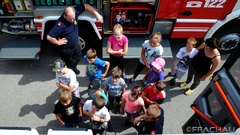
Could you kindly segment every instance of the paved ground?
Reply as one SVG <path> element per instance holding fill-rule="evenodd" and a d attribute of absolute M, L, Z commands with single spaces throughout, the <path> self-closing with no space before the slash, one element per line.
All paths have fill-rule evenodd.
<path fill-rule="evenodd" d="M 44 46 L 39 60 L 11 61 L 0 60 L 0 87 L 1 85 L 0 104 L 1 108 L 0 113 L 0 126 L 27 127 L 35 128 L 41 134 L 46 134 L 49 129 L 61 127 L 53 113 L 54 104 L 58 101 L 58 89 L 55 84 L 55 75 L 52 71 L 52 64 L 59 56 L 52 50 L 50 46 Z M 184 95 L 185 88 L 173 87 L 169 86 L 170 77 L 166 78 L 167 86 L 166 92 L 167 96 L 162 107 L 165 111 L 164 134 L 182 134 L 182 126 L 194 112 L 190 109 L 190 105 L 197 96 L 205 87 L 209 81 L 202 82 L 201 84 L 193 94 L 189 96 Z M 111 118 L 115 127 L 115 131 L 107 134 L 136 134 L 136 130 L 133 128 L 126 128 L 123 126 L 126 115 L 116 115 L 111 112 Z M 76 77 L 80 83 L 81 94 L 86 100 L 88 97 L 86 91 L 88 83 L 89 83 L 84 73 L 84 62 L 80 61 L 78 67 L 82 73 Z M 129 59 L 125 61 L 126 73 L 129 79 L 132 76 L 138 59 Z M 170 42 L 174 57 L 180 47 L 185 45 L 185 39 L 172 39 Z M 5 42 L 19 37 L 11 36 L 4 34 L 0 36 L 0 46 Z M 173 62 L 173 58 L 168 58 L 165 69 L 165 75 L 168 73 Z M 133 84 L 127 86 L 130 90 L 134 85 L 140 85 L 144 72 L 143 72 L 137 77 L 137 81 Z M 88 127 L 88 122 L 87 117 L 84 117 L 83 127 Z M 228 55 L 223 55 L 221 64 L 223 64 Z M 182 80 L 186 80 L 185 76 Z"/>

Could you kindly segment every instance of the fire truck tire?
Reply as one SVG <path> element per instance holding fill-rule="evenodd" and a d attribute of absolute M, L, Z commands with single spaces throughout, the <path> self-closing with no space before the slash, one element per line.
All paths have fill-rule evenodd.
<path fill-rule="evenodd" d="M 94 39 L 94 36 L 88 31 L 84 29 L 80 28 L 79 29 L 79 37 L 78 44 L 82 50 L 83 54 L 84 55 L 85 55 L 87 50 L 90 48 L 96 48 L 96 45 L 97 41 L 95 37 Z"/>
<path fill-rule="evenodd" d="M 213 37 L 217 38 L 219 42 L 218 50 L 223 54 L 229 53 L 235 49 L 240 41 L 240 26 L 238 25 L 233 25 L 235 26 L 231 26 L 221 30 L 214 34 Z"/>

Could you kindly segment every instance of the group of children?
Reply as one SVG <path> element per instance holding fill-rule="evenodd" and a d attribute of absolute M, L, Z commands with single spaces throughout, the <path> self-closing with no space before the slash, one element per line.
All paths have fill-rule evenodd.
<path fill-rule="evenodd" d="M 141 56 L 136 68 L 133 76 L 129 81 L 130 84 L 134 82 L 139 73 L 145 68 L 146 69 L 146 73 L 142 81 L 142 86 L 134 86 L 130 91 L 126 91 L 127 85 L 127 80 L 123 66 L 124 60 L 124 55 L 126 55 L 128 51 L 128 39 L 123 33 L 123 29 L 120 24 L 116 24 L 113 29 L 113 35 L 109 37 L 106 50 L 110 57 L 110 62 L 98 58 L 96 50 L 92 48 L 89 49 L 84 57 L 84 61 L 86 62 L 86 74 L 90 82 L 88 87 L 89 95 L 92 100 L 84 102 L 80 97 L 78 88 L 79 84 L 73 71 L 66 67 L 63 60 L 59 59 L 54 62 L 54 67 L 53 71 L 56 72 L 56 85 L 62 89 L 59 94 L 59 101 L 55 107 L 54 112 L 58 121 L 65 127 L 73 127 L 82 120 L 82 115 L 84 114 L 90 117 L 91 128 L 94 134 L 98 133 L 105 134 L 110 120 L 110 116 L 109 112 L 113 108 L 115 98 L 116 104 L 115 114 L 127 114 L 127 118 L 125 122 L 125 126 L 134 125 L 136 128 L 139 134 L 149 134 L 153 132 L 156 134 L 162 134 L 162 131 L 164 119 L 164 111 L 160 106 L 164 101 L 166 95 L 165 91 L 166 85 L 164 81 L 164 67 L 166 63 L 164 59 L 160 56 L 163 54 L 163 48 L 160 43 L 162 39 L 162 36 L 160 32 L 156 32 L 150 35 L 150 39 L 145 41 L 142 46 Z M 197 42 L 195 38 L 189 38 L 186 43 L 186 47 L 181 48 L 177 54 L 176 59 L 171 69 L 171 73 L 168 74 L 174 77 L 169 84 L 173 85 L 176 83 L 176 78 L 181 79 L 187 70 L 191 60 L 198 52 L 198 50 L 194 48 Z M 102 82 L 102 78 L 105 78 L 110 67 L 110 63 L 112 67 L 111 75 Z M 103 73 L 102 68 L 106 68 Z M 103 85 L 103 90 L 101 89 L 101 85 Z"/>

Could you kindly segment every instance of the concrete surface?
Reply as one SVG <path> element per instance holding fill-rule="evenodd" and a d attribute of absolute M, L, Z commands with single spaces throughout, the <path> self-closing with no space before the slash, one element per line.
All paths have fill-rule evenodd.
<path fill-rule="evenodd" d="M 44 45 L 39 60 L 10 61 L 0 60 L 0 85 L 1 89 L 0 100 L 0 104 L 1 108 L 0 113 L 0 126 L 27 127 L 35 128 L 40 134 L 47 134 L 48 129 L 56 128 L 61 126 L 53 113 L 54 105 L 58 100 L 58 89 L 55 84 L 55 73 L 52 72 L 52 64 L 59 57 L 50 46 Z M 186 88 L 180 88 L 176 85 L 181 81 L 177 80 L 177 84 L 173 87 L 169 86 L 169 81 L 171 77 L 166 78 L 167 87 L 166 91 L 167 95 L 165 102 L 161 107 L 164 109 L 165 113 L 164 134 L 182 134 L 182 126 L 194 112 L 190 107 L 193 101 L 205 87 L 209 81 L 207 80 L 201 83 L 201 84 L 191 95 L 187 96 L 183 94 Z M 127 115 L 117 115 L 110 112 L 112 121 L 115 128 L 115 132 L 108 132 L 108 134 L 137 134 L 136 130 L 133 128 L 124 128 L 124 121 Z M 170 42 L 172 51 L 174 58 L 166 58 L 165 75 L 169 72 L 174 59 L 177 52 L 180 47 L 185 46 L 186 39 L 171 39 Z M 80 84 L 80 88 L 81 94 L 84 99 L 88 98 L 86 91 L 89 82 L 85 74 L 85 66 L 82 59 L 78 65 L 78 67 L 82 73 L 76 77 Z M 138 59 L 127 59 L 125 62 L 126 73 L 128 78 L 132 77 L 135 68 L 138 61 Z M 19 38 L 19 37 L 2 34 L 0 37 L 0 46 L 5 42 Z M 144 70 L 137 78 L 136 82 L 128 86 L 128 91 L 135 85 L 141 85 L 141 80 L 144 74 Z M 88 119 L 85 115 L 83 123 L 79 124 L 83 127 L 88 127 Z M 222 65 L 228 56 L 223 54 L 221 63 Z M 182 81 L 186 79 L 185 75 Z"/>

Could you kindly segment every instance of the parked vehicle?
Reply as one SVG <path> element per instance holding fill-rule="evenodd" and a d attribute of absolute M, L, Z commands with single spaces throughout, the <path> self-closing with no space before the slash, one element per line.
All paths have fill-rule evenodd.
<path fill-rule="evenodd" d="M 79 43 L 84 53 L 91 47 L 96 49 L 99 57 L 108 58 L 106 51 L 107 38 L 112 34 L 112 28 L 114 24 L 119 23 L 123 25 L 124 29 L 124 33 L 129 39 L 129 51 L 125 58 L 137 58 L 140 56 L 141 46 L 144 40 L 148 39 L 148 35 L 159 30 L 163 35 L 163 39 L 162 44 L 164 48 L 164 52 L 163 57 L 172 57 L 171 49 L 168 40 L 171 38 L 187 38 L 192 37 L 204 39 L 214 36 L 221 42 L 218 48 L 221 52 L 228 52 L 233 50 L 239 42 L 240 30 L 240 21 L 239 17 L 240 13 L 240 0 L 199 0 L 195 1 L 189 0 L 64 0 L 1 0 L 3 7 L 0 8 L 0 29 L 2 33 L 6 33 L 18 36 L 22 36 L 25 40 L 7 42 L 1 49 L 0 59 L 38 59 L 41 49 L 41 45 L 46 43 L 46 36 L 55 22 L 63 12 L 63 10 L 66 6 L 73 5 L 73 6 L 82 3 L 87 3 L 93 6 L 104 18 L 104 23 L 97 22 L 96 18 L 91 14 L 85 11 L 78 19 L 79 23 Z"/>

